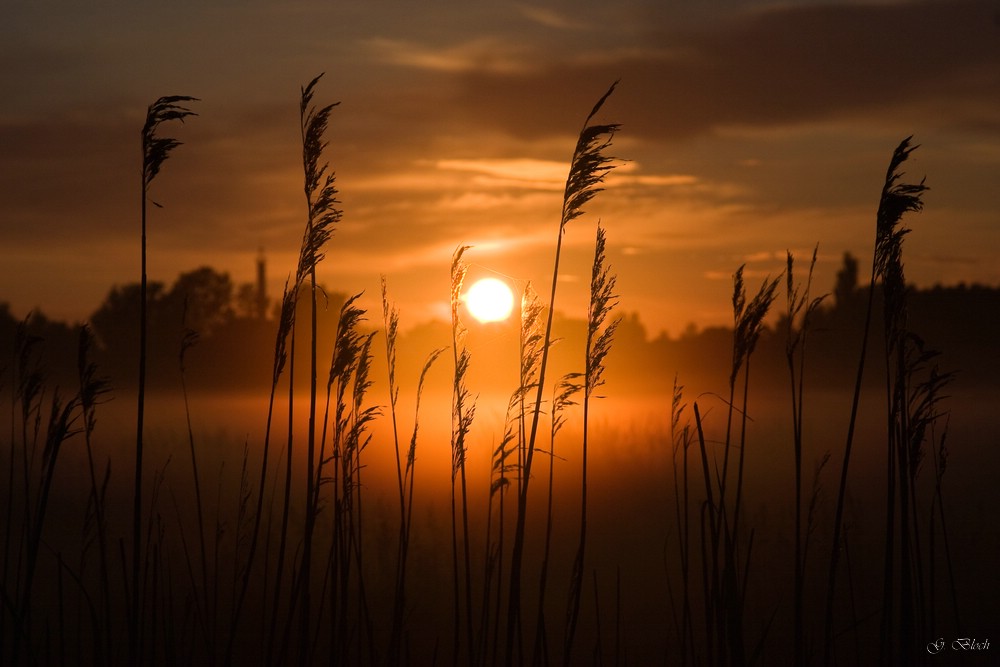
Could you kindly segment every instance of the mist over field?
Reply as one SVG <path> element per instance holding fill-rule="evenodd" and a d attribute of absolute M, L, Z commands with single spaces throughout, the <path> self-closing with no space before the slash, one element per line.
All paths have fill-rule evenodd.
<path fill-rule="evenodd" d="M 678 569 L 682 530 L 676 506 L 684 456 L 670 430 L 673 382 L 683 385 L 681 424 L 693 430 L 692 404 L 699 403 L 708 455 L 717 466 L 725 439 L 726 387 L 732 350 L 732 331 L 719 328 L 650 340 L 637 313 L 623 318 L 607 363 L 606 380 L 591 408 L 588 599 L 594 599 L 581 616 L 581 635 L 599 641 L 606 656 L 634 662 L 681 656 L 676 624 L 682 576 Z M 163 478 L 149 506 L 156 523 L 176 536 L 161 547 L 180 563 L 192 560 L 195 519 L 187 421 L 198 453 L 205 512 L 219 542 L 212 560 L 236 558 L 248 527 L 237 525 L 242 465 L 257 467 L 267 411 L 267 360 L 262 358 L 278 323 L 266 317 L 253 328 L 250 321 L 230 325 L 246 335 L 232 337 L 221 324 L 186 351 L 184 369 L 189 405 L 185 412 L 176 352 L 154 363 L 147 405 L 146 459 L 153 478 Z M 943 477 L 956 592 L 967 631 L 985 636 L 998 619 L 991 570 L 1000 524 L 994 512 L 997 426 L 991 407 L 1000 397 L 995 359 L 989 355 L 995 291 L 967 288 L 912 294 L 912 319 L 944 353 L 937 362 L 956 373 L 941 409 L 947 413 L 947 474 Z M 760 659 L 771 665 L 791 661 L 789 597 L 794 571 L 792 555 L 794 478 L 793 438 L 782 323 L 777 319 L 763 335 L 754 357 L 748 414 L 745 498 L 747 524 L 753 526 L 752 585 L 747 600 L 748 634 L 764 641 Z M 450 578 L 451 364 L 439 361 L 425 377 L 415 470 L 412 578 L 408 620 L 412 664 L 425 664 L 447 638 Z M 809 492 L 815 499 L 807 592 L 820 600 L 837 479 L 835 461 L 819 462 L 842 447 L 850 409 L 851 363 L 860 341 L 856 319 L 845 302 L 863 301 L 861 291 L 829 299 L 815 317 L 807 364 L 803 461 Z M 885 422 L 884 369 L 873 364 L 866 381 L 848 501 L 851 580 L 861 651 L 877 651 L 878 587 L 884 535 Z M 467 456 L 473 562 L 484 562 L 493 451 L 505 434 L 509 394 L 516 385 L 517 323 L 470 323 L 467 343 L 472 355 L 468 382 L 477 399 Z M 365 451 L 361 483 L 365 496 L 367 594 L 373 609 L 391 609 L 397 491 L 383 332 L 371 321 L 377 339 L 369 402 L 382 410 Z M 560 619 L 568 584 L 579 509 L 581 409 L 578 405 L 566 408 L 566 425 L 552 446 L 544 437 L 534 492 L 544 499 L 550 462 L 554 471 L 550 614 Z M 106 401 L 98 406 L 94 442 L 112 470 L 107 495 L 109 529 L 126 530 L 130 486 L 125 482 L 133 455 L 135 394 L 126 363 L 109 355 L 108 369 L 123 369 Z M 52 552 L 74 553 L 87 530 L 87 459 L 82 443 L 69 441 L 60 456 L 45 539 Z M 399 429 L 405 441 L 412 427 L 415 385 L 428 352 L 448 343 L 449 325 L 430 322 L 403 331 L 398 342 Z M 551 369 L 557 377 L 582 367 L 586 321 L 559 317 Z M 530 588 L 542 561 L 544 514 L 532 513 L 529 520 L 526 566 Z M 297 441 L 307 430 L 306 406 L 299 405 L 291 427 Z M 947 619 L 951 603 L 941 582 L 934 615 Z M 924 461 L 919 492 L 932 496 L 933 466 Z M 821 607 L 806 609 L 806 631 L 820 633 Z M 63 392 L 72 387 L 71 369 L 50 368 Z M 701 475 L 695 445 L 688 448 L 690 477 Z M 50 340 L 39 342 L 42 362 L 57 359 Z M 273 422 L 285 424 L 288 408 L 279 406 Z M 301 447 L 292 464 L 299 475 L 304 464 Z M 328 319 L 344 301 L 331 296 Z M 45 583 L 35 595 L 60 596 Z M 952 311 L 946 328 L 934 314 Z M 550 414 L 549 396 L 543 409 L 543 432 Z M 979 326 L 955 326 L 963 316 Z M 321 343 L 322 356 L 332 354 L 332 345 Z M 308 367 L 300 361 L 295 373 L 304 376 Z M 267 493 L 274 503 L 276 479 Z"/>

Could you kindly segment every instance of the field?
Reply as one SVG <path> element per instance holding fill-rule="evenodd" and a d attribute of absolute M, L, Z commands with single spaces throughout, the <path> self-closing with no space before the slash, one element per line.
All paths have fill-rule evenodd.
<path fill-rule="evenodd" d="M 597 225 L 589 308 L 573 341 L 555 344 L 560 245 L 567 228 L 590 225 L 583 211 L 615 164 L 606 154 L 618 126 L 592 122 L 614 90 L 613 85 L 586 118 L 569 171 L 561 220 L 553 228 L 555 260 L 547 300 L 525 289 L 518 321 L 504 329 L 470 322 L 463 305 L 467 247 L 457 247 L 452 261 L 449 338 L 425 349 L 405 349 L 389 281 L 383 285 L 383 313 L 365 313 L 352 298 L 343 303 L 334 337 L 321 341 L 316 323 L 323 305 L 314 274 L 340 216 L 332 172 L 323 164 L 324 134 L 332 106 L 312 105 L 318 78 L 302 89 L 302 135 L 308 211 L 300 261 L 273 326 L 274 347 L 252 353 L 273 360 L 273 374 L 248 394 L 207 391 L 188 381 L 200 360 L 194 335 L 179 340 L 179 391 L 146 389 L 145 263 L 138 382 L 111 392 L 90 360 L 88 329 L 81 329 L 79 389 L 51 388 L 35 370 L 31 338 L 16 339 L 3 386 L 9 408 L 2 451 L 5 513 L 0 661 L 6 664 L 682 664 L 935 664 L 937 639 L 969 662 L 986 661 L 990 649 L 951 644 L 963 637 L 986 643 L 998 619 L 992 556 L 1000 548 L 994 498 L 997 387 L 970 386 L 941 369 L 907 328 L 902 216 L 920 209 L 923 184 L 901 183 L 898 169 L 913 148 L 907 139 L 893 152 L 876 218 L 875 245 L 865 323 L 846 335 L 859 343 L 842 384 L 814 377 L 810 321 L 822 308 L 807 259 L 788 257 L 787 273 L 750 290 L 734 266 L 732 346 L 694 377 L 634 360 L 619 366 L 616 278 L 605 257 L 605 229 Z M 153 104 L 145 129 L 143 221 L 148 188 L 177 143 L 158 134 L 161 125 L 187 117 L 192 98 L 174 97 Z M 764 361 L 786 367 L 761 373 L 755 354 L 762 339 L 781 340 Z"/>

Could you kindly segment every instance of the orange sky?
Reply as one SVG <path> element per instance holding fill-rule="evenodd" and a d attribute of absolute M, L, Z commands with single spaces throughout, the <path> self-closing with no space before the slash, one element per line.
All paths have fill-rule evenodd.
<path fill-rule="evenodd" d="M 819 242 L 818 287 L 829 288 L 845 250 L 869 257 L 878 195 L 891 150 L 910 133 L 921 146 L 904 168 L 914 181 L 927 176 L 926 211 L 905 221 L 913 230 L 904 249 L 909 279 L 920 285 L 965 281 L 1000 285 L 1000 229 L 996 193 L 1000 169 L 1000 8 L 994 1 L 933 3 L 748 3 L 732 0 L 702 10 L 669 8 L 653 2 L 508 4 L 483 7 L 382 2 L 363 7 L 326 2 L 96 3 L 54 2 L 8 6 L 0 32 L 0 75 L 6 93 L 0 107 L 0 293 L 18 316 L 38 307 L 51 317 L 81 320 L 98 307 L 111 284 L 138 281 L 139 133 L 146 106 L 162 94 L 194 95 L 199 117 L 164 130 L 184 142 L 153 184 L 149 242 L 150 278 L 170 282 L 180 272 L 206 264 L 250 282 L 259 246 L 265 248 L 273 296 L 293 269 L 304 222 L 298 119 L 298 88 L 323 71 L 316 102 L 342 102 L 330 119 L 328 161 L 337 174 L 344 216 L 329 246 L 319 279 L 334 290 L 368 293 L 368 308 L 378 314 L 379 275 L 385 273 L 406 327 L 445 311 L 450 255 L 459 244 L 470 244 L 471 275 L 508 276 L 516 288 L 531 280 L 547 294 L 565 172 L 581 121 L 613 80 L 622 79 L 598 120 L 623 124 L 611 151 L 624 160 L 583 217 L 570 224 L 557 309 L 583 317 L 597 219 L 607 228 L 609 261 L 618 276 L 622 310 L 640 312 L 651 333 L 729 322 L 730 274 L 745 261 L 753 281 L 783 269 L 786 248 L 804 261 Z"/>

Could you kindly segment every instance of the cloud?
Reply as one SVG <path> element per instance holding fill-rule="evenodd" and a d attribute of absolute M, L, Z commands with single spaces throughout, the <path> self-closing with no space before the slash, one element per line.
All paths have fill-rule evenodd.
<path fill-rule="evenodd" d="M 590 27 L 586 23 L 570 17 L 565 14 L 549 8 L 525 5 L 517 5 L 517 10 L 527 19 L 542 26 L 559 30 L 582 30 Z"/>
<path fill-rule="evenodd" d="M 629 132 L 660 139 L 677 139 L 732 126 L 773 126 L 861 115 L 891 117 L 902 108 L 922 108 L 924 113 L 968 118 L 969 114 L 989 123 L 1000 99 L 1000 32 L 994 3 L 978 0 L 967 2 L 931 2 L 852 5 L 785 6 L 747 13 L 684 30 L 648 29 L 640 48 L 603 57 L 558 58 L 527 70 L 500 72 L 479 71 L 462 79 L 462 110 L 515 135 L 560 133 L 611 81 L 621 78 L 623 83 L 604 111 L 623 123 Z M 945 105 L 927 106 L 935 100 L 946 101 Z"/>
<path fill-rule="evenodd" d="M 447 72 L 488 72 L 498 74 L 509 74 L 523 71 L 529 67 L 530 58 L 525 57 L 525 47 L 490 37 L 481 37 L 445 47 L 431 47 L 411 41 L 376 37 L 362 41 L 364 45 L 372 52 L 376 60 L 389 64 L 424 70 Z"/>
<path fill-rule="evenodd" d="M 512 186 L 535 189 L 562 189 L 566 179 L 567 167 L 564 162 L 524 158 L 513 159 L 480 159 L 476 160 L 460 159 L 441 160 L 437 162 L 438 169 L 472 172 L 487 177 L 475 180 L 482 185 L 508 187 Z"/>

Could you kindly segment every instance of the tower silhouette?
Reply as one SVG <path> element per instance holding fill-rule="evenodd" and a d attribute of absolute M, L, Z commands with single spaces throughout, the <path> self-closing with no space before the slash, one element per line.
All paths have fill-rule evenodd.
<path fill-rule="evenodd" d="M 266 285 L 266 262 L 263 247 L 259 247 L 258 254 L 256 261 L 256 282 L 255 309 L 254 314 L 257 319 L 265 319 L 267 312 L 268 299 Z"/>

